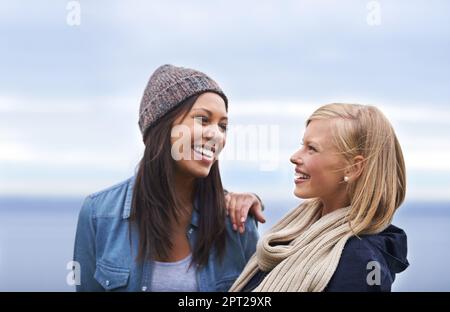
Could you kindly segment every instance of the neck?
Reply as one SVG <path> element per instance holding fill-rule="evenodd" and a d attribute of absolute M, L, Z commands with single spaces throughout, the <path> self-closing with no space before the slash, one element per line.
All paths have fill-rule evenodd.
<path fill-rule="evenodd" d="M 327 199 L 321 198 L 322 206 L 322 212 L 321 217 L 325 216 L 325 215 L 334 211 L 338 209 L 346 207 L 350 204 L 348 199 L 347 198 L 346 194 L 344 194 L 340 196 L 335 196 L 334 195 L 332 199 Z"/>

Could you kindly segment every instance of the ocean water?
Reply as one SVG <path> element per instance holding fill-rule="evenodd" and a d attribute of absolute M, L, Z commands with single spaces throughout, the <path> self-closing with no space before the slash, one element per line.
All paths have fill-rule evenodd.
<path fill-rule="evenodd" d="M 0 198 L 0 291 L 73 291 L 74 287 L 67 285 L 66 278 L 70 272 L 66 264 L 72 259 L 73 245 L 78 213 L 84 199 L 78 198 L 47 199 L 43 198 Z M 450 262 L 450 203 L 416 202 L 407 202 L 399 210 L 394 220 L 394 224 L 404 229 L 408 235 L 408 258 L 411 266 L 404 272 L 398 275 L 393 287 L 393 291 L 450 291 L 450 270 L 446 267 Z M 285 213 L 296 205 L 296 200 L 281 202 L 265 199 L 267 223 L 260 226 L 259 230 L 262 234 Z"/>

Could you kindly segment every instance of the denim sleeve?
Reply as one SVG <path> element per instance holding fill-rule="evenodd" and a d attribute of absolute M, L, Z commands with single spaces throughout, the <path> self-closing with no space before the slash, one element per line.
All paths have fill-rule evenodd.
<path fill-rule="evenodd" d="M 94 275 L 96 267 L 95 236 L 95 227 L 93 209 L 91 203 L 92 199 L 88 196 L 84 202 L 79 215 L 76 233 L 74 251 L 74 261 L 79 263 L 80 272 L 79 279 L 80 283 L 76 287 L 76 291 L 104 291 L 103 287 L 94 279 Z"/>
<path fill-rule="evenodd" d="M 251 216 L 249 216 L 246 221 L 244 234 L 240 235 L 244 249 L 244 253 L 246 262 L 250 261 L 249 260 L 255 252 L 258 239 L 259 239 L 259 235 L 257 227 L 257 221 Z"/>

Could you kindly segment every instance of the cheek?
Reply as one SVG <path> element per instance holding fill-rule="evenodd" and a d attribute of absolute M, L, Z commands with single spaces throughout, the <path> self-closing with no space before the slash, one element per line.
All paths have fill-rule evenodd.
<path fill-rule="evenodd" d="M 322 159 L 318 157 L 309 160 L 307 168 L 312 178 L 312 183 L 324 186 L 325 185 L 334 184 L 336 179 L 335 166 L 331 165 L 326 159 Z"/>
<path fill-rule="evenodd" d="M 194 133 L 194 124 L 190 122 L 184 122 L 182 123 L 173 125 L 171 131 L 171 141 L 172 143 L 176 141 L 182 140 L 183 141 L 190 141 L 192 137 L 193 139 Z"/>
<path fill-rule="evenodd" d="M 304 164 L 306 169 L 311 176 L 314 177 L 319 177 L 322 175 L 322 171 L 323 167 L 321 164 L 320 158 L 312 156 L 308 156 L 310 157 L 303 157 Z"/>
<path fill-rule="evenodd" d="M 317 175 L 316 183 L 317 183 L 323 186 L 327 189 L 332 189 L 339 184 L 342 179 L 340 171 L 337 169 L 341 168 L 336 162 L 327 160 L 316 164 L 314 170 Z"/>

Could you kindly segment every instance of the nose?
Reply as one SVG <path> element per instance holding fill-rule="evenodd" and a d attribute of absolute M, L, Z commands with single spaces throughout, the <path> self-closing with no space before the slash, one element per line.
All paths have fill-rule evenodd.
<path fill-rule="evenodd" d="M 295 164 L 296 165 L 302 164 L 303 162 L 303 161 L 300 154 L 300 150 L 297 151 L 292 155 L 290 159 L 291 163 Z"/>
<path fill-rule="evenodd" d="M 219 130 L 219 129 L 218 125 L 210 125 L 203 128 L 203 137 L 209 140 L 215 139 L 213 140 L 217 141 L 221 139 L 223 135 Z"/>

